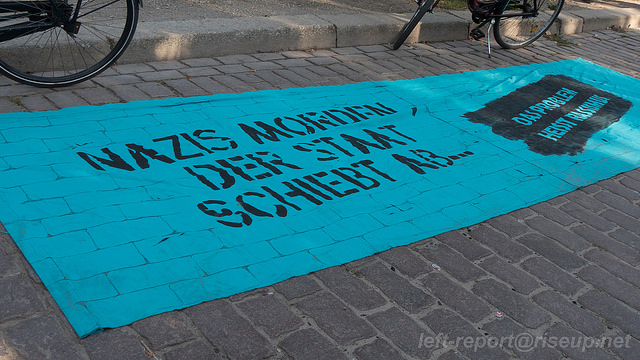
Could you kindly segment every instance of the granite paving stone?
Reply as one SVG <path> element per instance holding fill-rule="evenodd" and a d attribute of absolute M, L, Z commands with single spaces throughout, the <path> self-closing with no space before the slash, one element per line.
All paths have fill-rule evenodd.
<path fill-rule="evenodd" d="M 273 70 L 261 70 L 256 72 L 256 75 L 266 82 L 270 84 L 270 85 L 279 89 L 284 89 L 294 87 L 298 87 L 294 82 L 290 81 L 284 77 L 283 77 L 278 74 Z"/>
<path fill-rule="evenodd" d="M 605 319 L 614 326 L 618 327 L 633 337 L 638 338 L 640 330 L 637 326 L 640 316 L 637 312 L 627 307 L 622 303 L 616 300 L 604 293 L 596 290 L 592 290 L 582 295 L 578 298 L 578 302 L 587 308 Z"/>
<path fill-rule="evenodd" d="M 7 254 L 2 251 L 0 254 L 0 276 L 4 277 L 6 276 L 15 275 L 19 273 L 21 269 L 21 258 L 16 254 Z"/>
<path fill-rule="evenodd" d="M 542 282 L 565 294 L 570 295 L 574 294 L 584 286 L 582 283 L 569 273 L 568 273 L 549 261 L 545 259 L 537 257 L 532 257 L 522 262 L 521 265 L 523 269 L 542 280 Z"/>
<path fill-rule="evenodd" d="M 59 108 L 62 108 L 74 106 L 88 105 L 89 103 L 75 93 L 70 91 L 65 92 L 56 92 L 45 94 L 44 96 L 55 105 Z"/>
<path fill-rule="evenodd" d="M 290 69 L 281 69 L 277 70 L 274 70 L 274 73 L 283 78 L 289 81 L 293 84 L 298 87 L 302 87 L 307 86 L 309 85 L 309 81 L 306 79 L 302 77 Z"/>
<path fill-rule="evenodd" d="M 157 81 L 162 81 L 172 79 L 178 79 L 184 77 L 178 70 L 172 69 L 170 70 L 161 70 L 149 72 L 138 73 L 138 75 L 142 80 L 146 82 Z"/>
<path fill-rule="evenodd" d="M 591 261 L 610 272 L 612 274 L 631 283 L 636 287 L 640 287 L 640 270 L 623 262 L 619 259 L 607 252 L 599 249 L 594 249 L 587 252 L 583 255 L 585 259 L 587 259 Z"/>
<path fill-rule="evenodd" d="M 416 313 L 434 303 L 433 297 L 411 284 L 410 282 L 398 275 L 388 267 L 379 262 L 368 265 L 360 270 L 366 279 L 371 282 L 393 301 L 411 313 Z"/>
<path fill-rule="evenodd" d="M 630 231 L 636 231 L 637 229 L 636 224 L 637 226 L 637 218 L 634 218 L 626 214 L 614 209 L 608 209 L 601 213 L 601 216 L 606 219 L 617 224 L 622 227 Z"/>
<path fill-rule="evenodd" d="M 219 71 L 212 67 L 206 67 L 191 67 L 180 70 L 186 77 L 193 81 L 193 78 L 210 76 L 222 74 Z"/>
<path fill-rule="evenodd" d="M 273 285 L 275 286 L 273 287 L 279 292 L 286 298 L 290 300 L 312 294 L 320 290 L 321 288 L 316 281 L 316 280 L 311 277 L 295 277 Z"/>
<path fill-rule="evenodd" d="M 206 95 L 207 92 L 192 82 L 186 79 L 176 79 L 174 80 L 169 80 L 165 81 L 165 84 L 172 89 L 181 96 L 199 96 Z"/>
<path fill-rule="evenodd" d="M 635 234 L 628 230 L 619 228 L 614 231 L 610 232 L 608 235 L 617 240 L 637 250 L 640 250 L 640 235 Z"/>
<path fill-rule="evenodd" d="M 107 87 L 111 87 L 117 85 L 123 85 L 137 83 L 141 82 L 142 80 L 136 76 L 132 74 L 122 74 L 120 75 L 106 76 L 93 80 L 101 85 Z"/>
<path fill-rule="evenodd" d="M 640 350 L 640 341 L 636 340 L 636 339 L 629 336 L 620 337 L 625 341 L 619 346 L 609 346 L 612 351 L 623 359 L 626 360 L 631 360 L 635 358 Z"/>
<path fill-rule="evenodd" d="M 422 282 L 426 288 L 430 290 L 437 298 L 464 317 L 473 322 L 477 322 L 484 318 L 491 312 L 491 308 L 477 296 L 449 279 L 444 275 L 440 273 L 434 272 L 423 278 Z"/>
<path fill-rule="evenodd" d="M 55 105 L 49 101 L 42 95 L 32 95 L 30 96 L 25 96 L 20 99 L 20 105 L 29 111 L 40 111 L 55 110 L 57 109 Z"/>
<path fill-rule="evenodd" d="M 623 177 L 619 179 L 620 183 L 633 191 L 640 192 L 640 181 L 637 180 L 633 178 L 627 177 Z M 630 172 L 629 175 L 631 175 Z"/>
<path fill-rule="evenodd" d="M 106 360 L 116 358 L 125 358 L 135 360 L 139 360 L 148 359 L 148 354 L 139 336 L 129 327 L 120 327 L 122 328 L 112 329 L 83 340 L 83 344 L 89 355 L 92 360 Z"/>
<path fill-rule="evenodd" d="M 554 222 L 545 218 L 545 217 L 538 216 L 524 220 L 527 224 L 544 235 L 549 237 L 557 241 L 573 251 L 578 251 L 583 250 L 589 247 L 589 243 L 579 236 L 566 229 Z"/>
<path fill-rule="evenodd" d="M 616 225 L 608 221 L 581 206 L 579 204 L 570 202 L 562 205 L 560 209 L 575 218 L 579 220 L 583 223 L 588 224 L 593 227 L 600 231 L 606 232 L 614 229 Z"/>
<path fill-rule="evenodd" d="M 544 291 L 533 296 L 534 301 L 544 308 L 556 315 L 571 325 L 575 329 L 590 337 L 596 337 L 600 336 L 606 331 L 606 327 L 601 321 L 591 314 L 578 306 L 577 302 L 569 300 L 565 296 L 553 291 Z"/>
<path fill-rule="evenodd" d="M 250 319 L 254 323 L 260 327 L 270 336 L 274 338 L 285 333 L 292 331 L 298 328 L 303 324 L 302 320 L 289 309 L 287 305 L 272 295 L 267 295 L 249 299 L 237 305 Z"/>
<path fill-rule="evenodd" d="M 27 318 L 20 322 L 4 327 L 3 332 L 3 336 L 8 346 L 12 349 L 21 357 L 25 359 L 89 359 L 87 352 L 76 336 L 60 325 L 54 315 L 46 315 Z M 129 348 L 129 352 L 134 356 L 136 349 Z"/>
<path fill-rule="evenodd" d="M 0 309 L 0 321 L 4 322 L 9 320 L 13 320 L 19 318 L 25 318 L 37 312 L 45 309 L 45 305 L 40 297 L 39 292 L 29 283 L 24 281 L 21 276 L 15 274 L 11 275 L 0 275 L 0 301 L 3 305 Z"/>
<path fill-rule="evenodd" d="M 222 84 L 226 87 L 233 90 L 234 92 L 239 93 L 251 91 L 255 91 L 256 89 L 255 87 L 236 78 L 228 75 L 219 75 L 211 77 L 214 80 Z"/>
<path fill-rule="evenodd" d="M 359 277 L 354 274 L 344 267 L 333 267 L 316 272 L 316 275 L 331 291 L 356 309 L 361 311 L 370 310 L 384 305 L 386 301 L 383 297 L 370 286 Z"/>
<path fill-rule="evenodd" d="M 436 351 L 436 346 L 421 346 L 421 337 L 428 336 L 433 337 L 434 335 L 428 331 L 426 327 L 407 315 L 397 308 L 390 308 L 390 309 L 367 316 L 367 320 L 371 323 L 392 343 L 400 349 L 407 355 L 419 358 L 429 358 L 435 349 Z"/>
<path fill-rule="evenodd" d="M 640 172 L 637 170 L 639 169 L 634 169 L 623 174 L 627 177 L 624 178 L 630 178 L 633 180 L 640 181 Z"/>
<path fill-rule="evenodd" d="M 266 53 L 260 53 L 252 54 L 252 57 L 260 61 L 264 62 L 277 60 L 281 60 L 287 58 L 281 53 L 268 53 L 264 52 Z M 183 62 L 185 62 L 184 59 Z"/>
<path fill-rule="evenodd" d="M 199 338 L 197 333 L 189 318 L 183 312 L 170 312 L 157 315 L 144 319 L 138 321 L 132 324 L 132 328 L 136 330 L 141 336 L 147 340 L 150 346 L 156 349 L 160 349 Z"/>
<path fill-rule="evenodd" d="M 0 99 L 0 109 L 3 113 L 20 112 L 24 109 L 18 101 L 17 102 L 15 98 L 9 99 L 4 98 Z"/>
<path fill-rule="evenodd" d="M 359 340 L 375 336 L 375 331 L 370 325 L 349 308 L 338 298 L 334 295 L 326 292 L 322 292 L 304 299 L 296 303 L 295 306 L 315 321 L 322 330 L 341 345 L 347 345 Z"/>
<path fill-rule="evenodd" d="M 175 95 L 173 91 L 168 88 L 157 82 L 146 82 L 134 85 L 153 99 L 162 98 L 166 98 Z"/>
<path fill-rule="evenodd" d="M 171 348 L 163 354 L 163 359 L 170 360 L 212 360 L 225 359 L 225 355 L 217 348 L 210 346 L 205 340 L 199 340 L 195 341 L 189 342 Z"/>
<path fill-rule="evenodd" d="M 563 196 L 573 203 L 579 205 L 592 212 L 597 214 L 603 210 L 607 209 L 607 205 L 598 200 L 594 197 L 584 191 L 586 189 L 583 189 L 568 193 Z"/>
<path fill-rule="evenodd" d="M 210 77 L 206 76 L 201 76 L 190 79 L 192 82 L 209 93 L 228 93 L 233 91 L 226 86 L 214 80 Z"/>
<path fill-rule="evenodd" d="M 524 222 L 524 220 L 515 217 L 510 214 L 499 216 L 488 220 L 487 223 L 496 229 L 508 235 L 513 237 L 521 235 L 526 233 L 531 230 Z"/>
<path fill-rule="evenodd" d="M 634 203 L 640 200 L 640 192 L 630 189 L 616 181 L 614 181 L 618 178 L 613 178 L 611 179 L 603 180 L 600 185 L 602 187 L 610 191 L 610 192 L 596 194 L 595 197 L 602 201 L 606 203 L 608 202 L 612 207 L 616 207 L 624 206 L 625 209 L 628 203 Z"/>
<path fill-rule="evenodd" d="M 415 278 L 433 270 L 428 263 L 421 259 L 408 247 L 399 247 L 379 254 L 379 257 L 391 265 L 394 269 L 411 278 Z"/>
<path fill-rule="evenodd" d="M 482 276 L 486 273 L 484 271 L 444 244 L 435 244 L 433 245 L 419 246 L 416 250 L 424 256 L 434 264 L 438 265 L 442 270 L 448 272 L 457 279 L 463 282 L 467 282 Z"/>
<path fill-rule="evenodd" d="M 451 350 L 447 352 L 438 357 L 438 360 L 464 360 L 464 358 L 459 353 L 454 350 Z"/>
<path fill-rule="evenodd" d="M 557 208 L 551 205 L 549 201 L 547 201 L 532 206 L 531 209 L 543 216 L 547 219 L 555 222 L 563 226 L 568 226 L 577 221 L 573 218 Z M 537 217 L 527 219 L 527 224 L 532 225 L 536 225 L 541 227 L 545 226 L 544 225 L 543 221 Z"/>
<path fill-rule="evenodd" d="M 163 70 L 172 70 L 184 68 L 186 65 L 183 63 L 179 61 L 175 60 L 169 60 L 165 61 L 153 61 L 146 64 L 154 69 L 160 71 Z"/>
<path fill-rule="evenodd" d="M 526 345 L 530 341 L 525 341 L 523 346 L 518 344 L 518 338 L 530 339 L 531 337 L 536 338 L 532 332 L 514 322 L 510 319 L 497 319 L 483 325 L 482 329 L 498 340 L 500 348 L 513 352 L 517 356 L 527 360 L 558 360 L 563 358 L 563 354 L 557 349 L 550 347 L 537 346 L 531 347 Z"/>
<path fill-rule="evenodd" d="M 128 101 L 145 100 L 149 100 L 152 98 L 141 90 L 133 85 L 116 85 L 111 87 L 111 89 L 115 94 L 117 96 Z"/>
<path fill-rule="evenodd" d="M 497 360 L 502 359 L 510 359 L 511 355 L 496 347 L 487 346 L 487 338 L 483 336 L 474 326 L 458 316 L 455 312 L 445 309 L 435 309 L 422 318 L 422 321 L 428 325 L 434 333 L 442 333 L 448 336 L 449 341 L 453 341 L 458 351 L 472 359 L 485 360 L 493 359 Z"/>
<path fill-rule="evenodd" d="M 602 348 L 590 344 L 593 343 L 584 343 L 584 341 L 595 341 L 595 339 L 583 338 L 576 331 L 561 323 L 556 323 L 544 333 L 547 338 L 555 338 L 559 339 L 558 346 L 562 351 L 565 354 L 572 358 L 578 358 L 588 360 L 603 360 L 614 359 L 613 355 Z M 579 340 L 576 339 L 582 339 L 584 346 L 577 346 Z M 569 340 L 568 345 L 561 343 L 564 340 Z M 575 345 L 571 345 L 571 340 L 573 340 Z"/>
<path fill-rule="evenodd" d="M 525 272 L 510 264 L 501 258 L 496 256 L 492 256 L 482 261 L 479 266 L 489 272 L 494 274 L 500 279 L 508 283 L 517 291 L 523 294 L 528 294 L 530 293 L 539 287 L 539 282 Z"/>
<path fill-rule="evenodd" d="M 364 360 L 387 359 L 398 359 L 403 357 L 398 350 L 397 350 L 391 345 L 386 341 L 382 339 L 375 339 L 372 343 L 364 345 L 358 348 L 354 352 L 354 354 L 358 360 Z"/>
<path fill-rule="evenodd" d="M 133 63 L 131 64 L 118 64 L 112 67 L 115 72 L 121 74 L 135 74 L 143 72 L 149 72 L 155 69 L 146 63 Z"/>
<path fill-rule="evenodd" d="M 578 234 L 594 245 L 606 250 L 633 266 L 640 265 L 640 252 L 630 247 L 625 244 L 614 239 L 606 234 L 598 231 L 587 225 L 581 225 L 574 228 L 573 230 Z"/>
<path fill-rule="evenodd" d="M 512 261 L 518 261 L 531 254 L 531 251 L 518 243 L 510 239 L 485 225 L 481 225 L 471 229 L 470 234 L 471 238 L 489 247 L 494 251 L 506 258 Z"/>
<path fill-rule="evenodd" d="M 526 234 L 518 239 L 518 241 L 555 263 L 555 264 L 568 271 L 572 271 L 581 267 L 587 263 L 584 260 L 571 251 L 549 238 L 540 234 Z M 581 244 L 580 248 L 584 248 Z"/>
<path fill-rule="evenodd" d="M 181 63 L 182 63 L 192 68 L 207 67 L 213 67 L 217 66 L 221 64 L 221 62 L 213 58 L 209 57 L 203 57 L 201 58 L 193 58 L 181 59 Z M 267 55 L 269 54 L 264 54 Z M 268 59 L 263 59 L 266 60 Z"/>
<path fill-rule="evenodd" d="M 474 293 L 484 299 L 506 315 L 514 319 L 529 328 L 536 328 L 552 319 L 550 316 L 526 297 L 513 291 L 503 284 L 493 279 L 488 279 L 477 282 L 472 289 Z"/>
<path fill-rule="evenodd" d="M 237 64 L 252 63 L 257 61 L 257 60 L 254 56 L 245 54 L 234 54 L 230 55 L 226 55 L 217 57 L 217 61 L 221 62 L 223 64 Z"/>
<path fill-rule="evenodd" d="M 224 349 L 224 350 L 231 358 L 248 360 L 267 357 L 275 354 L 275 349 L 273 349 L 267 339 L 262 336 L 252 325 L 249 321 L 242 317 L 232 308 L 231 304 L 224 300 L 217 300 L 189 308 L 185 312 L 194 324 L 209 342 Z"/>
<path fill-rule="evenodd" d="M 580 270 L 577 274 L 580 278 L 594 286 L 596 288 L 604 291 L 616 298 L 624 302 L 637 310 L 640 310 L 640 289 L 637 287 L 598 267 L 590 265 Z"/>
<path fill-rule="evenodd" d="M 492 254 L 491 250 L 470 239 L 468 235 L 460 231 L 452 231 L 436 236 L 437 239 L 460 253 L 468 259 L 472 261 L 479 260 Z"/>
<path fill-rule="evenodd" d="M 281 341 L 279 345 L 287 354 L 293 358 L 302 358 L 314 360 L 348 359 L 342 351 L 341 351 L 333 344 L 314 329 L 308 328 L 296 332 L 290 335 Z"/>

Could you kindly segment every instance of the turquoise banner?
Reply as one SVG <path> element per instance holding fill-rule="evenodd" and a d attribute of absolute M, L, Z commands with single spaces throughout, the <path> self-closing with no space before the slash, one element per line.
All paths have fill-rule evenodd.
<path fill-rule="evenodd" d="M 400 81 L 362 83 L 353 85 L 266 91 L 69 108 L 57 111 L 0 115 L 0 219 L 81 337 L 103 329 L 128 324 L 141 318 L 268 285 L 293 277 L 344 263 L 522 208 L 640 166 L 640 115 L 638 110 L 640 81 L 582 60 L 557 62 Z"/>

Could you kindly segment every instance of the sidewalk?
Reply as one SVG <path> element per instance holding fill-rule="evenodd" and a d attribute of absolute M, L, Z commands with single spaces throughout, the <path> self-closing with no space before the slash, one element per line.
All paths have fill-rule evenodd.
<path fill-rule="evenodd" d="M 209 56 L 219 56 L 281 51 L 319 49 L 338 47 L 384 44 L 393 42 L 401 28 L 411 18 L 416 5 L 410 0 L 395 0 L 382 2 L 360 1 L 346 1 L 318 2 L 321 6 L 307 4 L 284 6 L 289 2 L 284 0 L 273 0 L 260 7 L 253 2 L 213 2 L 209 6 L 193 0 L 180 0 L 171 5 L 158 1 L 146 3 L 141 12 L 142 19 L 133 43 L 120 62 L 131 63 L 153 60 L 171 60 Z M 640 28 L 640 6 L 638 0 L 613 1 L 605 0 L 590 2 L 567 0 L 552 31 L 561 34 L 572 34 L 606 29 L 616 26 L 623 28 Z M 420 29 L 407 39 L 407 43 L 419 41 L 456 41 L 469 39 L 469 30 L 475 26 L 467 9 L 450 11 L 437 8 L 433 14 L 426 14 Z"/>
<path fill-rule="evenodd" d="M 0 360 L 9 359 L 186 359 L 512 359 L 636 359 L 640 350 L 640 269 L 640 170 L 636 169 L 543 203 L 471 226 L 337 267 L 294 278 L 272 286 L 144 319 L 133 324 L 79 339 L 1 225 L 0 229 Z M 495 48 L 489 60 L 483 43 L 466 40 L 408 45 L 394 52 L 386 45 L 327 44 L 317 50 L 272 51 L 256 49 L 250 54 L 233 53 L 208 58 L 194 49 L 188 57 L 163 61 L 142 61 L 114 67 L 92 81 L 62 89 L 40 89 L 13 83 L 0 77 L 0 112 L 53 110 L 67 107 L 175 97 L 355 83 L 364 81 L 395 80 L 554 61 L 579 57 L 640 79 L 640 32 L 632 29 L 623 32 L 604 30 L 565 36 L 568 47 L 543 39 L 525 49 L 506 51 Z M 525 346 L 528 338 L 542 337 L 608 341 L 608 347 L 592 344 L 579 346 Z M 503 340 L 503 350 L 481 342 L 489 337 Z M 566 248 L 567 239 L 581 245 L 573 249 Z M 531 246 L 533 241 L 546 246 Z M 521 337 L 524 345 L 515 346 Z M 433 269 L 434 262 L 443 270 Z"/>

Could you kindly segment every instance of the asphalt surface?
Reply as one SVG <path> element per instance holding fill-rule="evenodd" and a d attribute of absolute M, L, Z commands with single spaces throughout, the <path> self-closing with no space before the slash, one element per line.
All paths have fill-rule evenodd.
<path fill-rule="evenodd" d="M 79 339 L 4 228 L 0 228 L 0 360 L 28 359 L 367 359 L 638 359 L 640 344 L 640 170 L 636 169 L 525 209 L 337 267 L 298 277 L 264 288 L 147 318 L 132 324 Z M 469 40 L 407 45 L 394 52 L 386 45 L 351 46 L 303 51 L 297 50 L 141 62 L 117 65 L 92 81 L 63 89 L 37 89 L 0 78 L 0 112 L 54 110 L 74 106 L 271 89 L 347 84 L 375 80 L 397 80 L 568 59 L 579 57 L 640 79 L 640 32 L 634 29 L 598 30 L 564 37 L 563 46 L 544 38 L 528 48 L 508 51 L 494 48 L 492 60 L 487 58 L 485 44 Z M 539 345 L 530 349 L 514 347 L 432 346 L 434 342 L 461 337 L 475 339 L 523 335 L 599 339 L 608 345 L 581 348 Z M 543 238 L 549 249 L 563 249 L 559 258 L 556 252 L 530 247 L 524 238 Z M 566 239 L 574 239 L 585 246 L 568 249 Z M 580 265 L 573 267 L 562 266 L 564 258 Z M 619 346 L 606 339 L 622 339 Z M 432 263 L 440 264 L 443 270 L 434 270 Z"/>

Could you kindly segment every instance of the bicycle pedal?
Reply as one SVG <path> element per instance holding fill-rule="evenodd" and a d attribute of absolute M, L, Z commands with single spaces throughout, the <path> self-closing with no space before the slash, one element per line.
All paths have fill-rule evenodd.
<path fill-rule="evenodd" d="M 479 29 L 472 29 L 470 33 L 472 37 L 476 40 L 479 40 L 485 37 L 485 34 Z"/>

